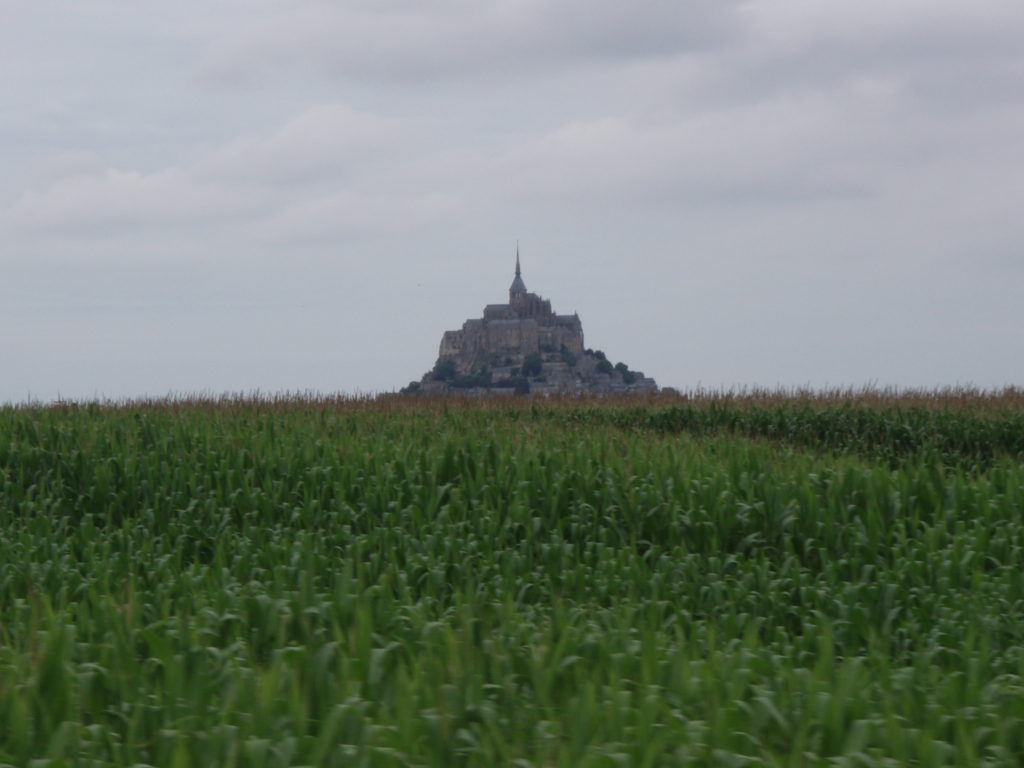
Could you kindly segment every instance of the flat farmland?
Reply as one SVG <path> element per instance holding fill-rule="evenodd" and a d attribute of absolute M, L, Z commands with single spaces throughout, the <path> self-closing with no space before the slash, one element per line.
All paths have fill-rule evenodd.
<path fill-rule="evenodd" d="M 524 766 L 999 766 L 1024 764 L 1024 392 L 701 393 L 628 399 L 226 398 L 0 408 L 0 766 Z"/>

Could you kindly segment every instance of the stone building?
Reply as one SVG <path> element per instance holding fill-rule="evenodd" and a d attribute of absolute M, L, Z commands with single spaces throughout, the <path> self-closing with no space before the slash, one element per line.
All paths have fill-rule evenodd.
<path fill-rule="evenodd" d="M 580 393 L 649 392 L 658 391 L 655 382 L 621 363 L 613 367 L 601 352 L 586 349 L 579 314 L 559 315 L 552 310 L 550 301 L 526 289 L 517 248 L 515 275 L 509 290 L 508 303 L 486 305 L 482 317 L 465 321 L 461 329 L 446 331 L 442 337 L 437 364 L 420 382 L 413 382 L 404 392 L 435 392 L 510 393 L 514 391 L 542 393 Z"/>
<path fill-rule="evenodd" d="M 460 330 L 446 331 L 441 340 L 439 358 L 455 360 L 457 374 L 467 375 L 484 365 L 494 366 L 503 363 L 506 357 L 515 360 L 544 351 L 559 351 L 564 347 L 578 357 L 584 354 L 582 326 L 578 315 L 556 315 L 551 308 L 551 302 L 534 293 L 528 292 L 522 278 L 520 262 L 517 253 L 515 277 L 509 290 L 509 301 L 505 304 L 490 304 L 485 307 L 482 318 L 467 320 Z"/>

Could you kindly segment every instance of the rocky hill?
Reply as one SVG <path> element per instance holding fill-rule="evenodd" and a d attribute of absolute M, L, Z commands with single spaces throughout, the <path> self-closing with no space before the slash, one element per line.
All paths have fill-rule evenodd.
<path fill-rule="evenodd" d="M 658 392 L 656 382 L 621 362 L 613 364 L 602 351 L 584 348 L 582 324 L 578 315 L 558 315 L 552 311 L 550 301 L 526 290 L 517 253 L 515 277 L 509 291 L 509 303 L 487 305 L 481 318 L 466 320 L 461 329 L 444 332 L 436 365 L 418 381 L 411 382 L 402 393 L 473 394 L 504 394 L 523 393 L 546 394 L 598 394 Z"/>

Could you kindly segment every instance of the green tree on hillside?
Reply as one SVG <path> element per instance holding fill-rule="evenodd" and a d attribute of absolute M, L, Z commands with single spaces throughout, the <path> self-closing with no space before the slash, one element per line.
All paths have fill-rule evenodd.
<path fill-rule="evenodd" d="M 521 372 L 523 376 L 537 376 L 543 371 L 543 361 L 539 354 L 535 353 L 527 355 L 522 366 Z"/>
<path fill-rule="evenodd" d="M 450 381 L 456 378 L 456 366 L 454 360 L 448 359 L 440 360 L 435 364 L 432 374 L 432 379 L 436 381 Z"/>

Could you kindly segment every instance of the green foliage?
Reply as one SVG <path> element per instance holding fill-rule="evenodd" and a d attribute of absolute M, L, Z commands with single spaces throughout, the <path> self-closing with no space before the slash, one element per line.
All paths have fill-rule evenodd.
<path fill-rule="evenodd" d="M 836 407 L 561 403 L 527 398 L 346 401 L 0 409 L 0 764 L 111 766 L 664 766 L 1015 765 L 1024 753 L 1024 514 L 1023 413 Z"/>
<path fill-rule="evenodd" d="M 618 372 L 621 376 L 624 384 L 629 385 L 635 383 L 637 377 L 636 373 L 630 370 L 626 364 L 622 362 L 617 362 L 614 367 L 614 370 Z"/>
<path fill-rule="evenodd" d="M 521 376 L 515 376 L 500 380 L 494 383 L 494 387 L 500 389 L 513 389 L 515 394 L 520 395 L 525 395 L 530 393 L 530 380 Z"/>
<path fill-rule="evenodd" d="M 574 367 L 577 362 L 577 356 L 574 354 L 563 344 L 559 351 L 561 361 L 565 363 L 570 367 Z"/>
<path fill-rule="evenodd" d="M 614 368 L 610 362 L 605 358 L 599 358 L 596 367 L 596 369 L 599 373 L 612 374 L 614 370 Z"/>
<path fill-rule="evenodd" d="M 543 361 L 540 355 L 536 353 L 531 353 L 525 357 L 521 372 L 524 377 L 536 376 L 540 374 L 543 369 Z"/>
<path fill-rule="evenodd" d="M 696 435 L 726 433 L 782 441 L 825 452 L 856 454 L 895 465 L 909 457 L 927 458 L 943 464 L 968 468 L 989 466 L 1003 457 L 1024 458 L 1024 411 L 984 413 L 967 410 L 935 410 L 895 406 L 880 408 L 845 405 L 823 407 L 787 402 L 769 406 L 733 407 L 712 402 L 711 404 L 672 406 L 664 408 L 631 407 L 619 408 L 579 408 L 559 414 L 577 423 L 608 423 L 630 428 L 639 427 L 667 433 L 687 432 Z"/>
<path fill-rule="evenodd" d="M 493 382 L 492 374 L 488 367 L 484 366 L 473 374 L 462 376 L 456 376 L 451 385 L 456 388 L 487 388 L 492 386 Z"/>
<path fill-rule="evenodd" d="M 439 359 L 436 363 L 432 372 L 432 379 L 436 381 L 451 381 L 455 379 L 457 374 L 455 361 L 451 359 Z"/>

